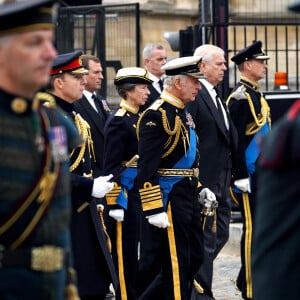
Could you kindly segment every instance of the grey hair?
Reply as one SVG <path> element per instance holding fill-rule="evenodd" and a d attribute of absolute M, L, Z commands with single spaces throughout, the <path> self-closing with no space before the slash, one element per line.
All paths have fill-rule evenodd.
<path fill-rule="evenodd" d="M 131 91 L 135 88 L 136 84 L 130 83 L 123 83 L 125 84 L 118 85 L 117 84 L 116 89 L 120 97 L 126 100 L 127 96 L 126 92 L 129 91 Z"/>
<path fill-rule="evenodd" d="M 224 57 L 225 53 L 224 50 L 221 48 L 217 46 L 210 44 L 205 44 L 196 48 L 194 52 L 194 56 L 201 56 L 203 61 L 210 63 L 213 59 L 213 58 L 216 53 L 221 53 Z"/>
<path fill-rule="evenodd" d="M 180 81 L 184 84 L 186 81 L 186 75 L 175 75 L 173 76 L 165 76 L 163 80 L 164 84 L 164 89 L 168 90 L 169 91 L 173 87 L 175 79 L 178 78 L 180 78 Z"/>
<path fill-rule="evenodd" d="M 161 44 L 153 43 L 152 44 L 148 44 L 144 47 L 143 52 L 143 59 L 147 58 L 151 58 L 152 57 L 152 53 L 154 49 L 163 50 L 164 50 L 164 48 Z"/>

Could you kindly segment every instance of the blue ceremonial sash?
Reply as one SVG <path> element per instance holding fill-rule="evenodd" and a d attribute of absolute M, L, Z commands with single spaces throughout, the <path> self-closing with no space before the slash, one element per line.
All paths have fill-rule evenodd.
<path fill-rule="evenodd" d="M 120 193 L 116 200 L 117 204 L 124 208 L 125 209 L 127 209 L 128 199 L 127 191 L 129 191 L 133 188 L 135 177 L 136 179 L 137 173 L 137 168 L 129 168 L 125 170 L 120 177 L 120 181 L 121 189 Z"/>
<path fill-rule="evenodd" d="M 190 169 L 192 166 L 195 160 L 196 154 L 196 136 L 195 132 L 191 127 L 189 131 L 190 137 L 190 146 L 188 150 L 184 156 L 172 167 L 175 169 Z M 166 208 L 168 197 L 168 195 L 172 189 L 173 185 L 175 184 L 184 178 L 183 176 L 160 176 L 159 178 L 159 182 L 163 196 L 163 201 L 165 209 Z"/>
<path fill-rule="evenodd" d="M 246 149 L 245 154 L 246 161 L 248 172 L 251 176 L 255 171 L 255 164 L 260 152 L 259 148 L 259 144 L 261 137 L 268 133 L 269 129 L 268 122 L 266 122 L 256 133 L 254 136 Z"/>
<path fill-rule="evenodd" d="M 260 152 L 259 148 L 259 144 L 260 138 L 269 132 L 269 128 L 268 123 L 267 121 L 256 133 L 253 137 L 246 149 L 245 152 L 245 156 L 248 173 L 250 177 L 250 189 L 251 187 L 251 177 L 250 175 L 254 173 L 256 168 L 255 164 Z M 236 187 L 234 187 L 234 192 L 239 193 L 243 193 L 241 190 Z"/>

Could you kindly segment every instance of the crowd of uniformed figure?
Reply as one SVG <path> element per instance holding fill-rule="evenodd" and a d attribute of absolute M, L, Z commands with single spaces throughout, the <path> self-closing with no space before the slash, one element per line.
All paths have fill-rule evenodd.
<path fill-rule="evenodd" d="M 260 226 L 269 205 L 255 196 L 266 197 L 277 189 L 270 185 L 256 193 L 264 178 L 272 175 L 277 182 L 277 169 L 282 169 L 287 160 L 285 148 L 276 154 L 272 154 L 272 146 L 281 147 L 270 135 L 271 123 L 270 109 L 259 88 L 258 81 L 266 76 L 268 57 L 263 51 L 261 41 L 255 41 L 230 58 L 237 66 L 241 76 L 239 81 L 230 94 L 221 96 L 219 87 L 227 70 L 224 50 L 214 45 L 200 45 L 191 56 L 167 60 L 166 50 L 160 44 L 148 44 L 143 51 L 145 68 L 131 66 L 119 69 L 113 81 L 121 101 L 113 112 L 100 93 L 103 76 L 101 62 L 97 57 L 77 51 L 57 55 L 52 43 L 53 35 L 52 0 L 37 0 L 33 3 L 18 1 L 5 4 L 5 9 L 0 10 L 0 155 L 0 189 L 1 193 L 0 216 L 0 298 L 5 300 L 16 299 L 41 299 L 50 300 L 71 299 L 94 300 L 114 298 L 120 300 L 172 299 L 179 300 L 214 300 L 212 285 L 214 260 L 228 240 L 232 202 L 236 201 L 240 207 L 243 224 L 241 243 L 241 266 L 236 283 L 243 299 L 275 299 L 276 293 L 262 283 L 278 282 L 286 268 L 279 269 L 280 276 L 270 275 L 267 270 L 271 263 L 266 254 L 270 249 L 259 242 L 269 226 Z M 297 122 L 298 104 L 282 122 L 283 130 L 276 128 L 274 136 L 287 142 L 293 122 Z M 291 162 L 297 161 L 299 153 L 292 150 Z M 258 161 L 262 174 L 258 182 L 257 176 Z M 275 235 L 266 240 L 270 244 L 277 239 Z M 261 157 L 260 143 L 266 137 Z M 255 212 L 258 204 L 261 211 Z"/>

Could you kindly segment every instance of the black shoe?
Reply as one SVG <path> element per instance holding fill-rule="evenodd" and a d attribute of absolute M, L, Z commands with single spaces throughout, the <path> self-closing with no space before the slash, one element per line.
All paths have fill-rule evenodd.
<path fill-rule="evenodd" d="M 230 224 L 231 223 L 241 223 L 242 221 L 242 217 L 240 212 L 236 211 L 232 211 L 231 214 Z"/>

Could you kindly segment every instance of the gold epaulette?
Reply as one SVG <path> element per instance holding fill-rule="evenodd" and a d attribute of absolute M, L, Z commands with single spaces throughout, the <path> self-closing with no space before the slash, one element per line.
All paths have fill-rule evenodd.
<path fill-rule="evenodd" d="M 126 110 L 122 108 L 121 108 L 117 110 L 115 114 L 115 116 L 120 117 L 121 117 L 125 116 L 126 112 Z"/>
<path fill-rule="evenodd" d="M 161 106 L 164 102 L 164 100 L 162 99 L 157 99 L 149 108 L 149 109 L 157 111 Z"/>
<path fill-rule="evenodd" d="M 44 106 L 51 107 L 56 107 L 56 102 L 54 97 L 48 93 L 42 92 L 37 92 L 34 98 L 32 107 L 34 110 L 37 109 L 38 103 L 41 102 Z"/>
<path fill-rule="evenodd" d="M 139 189 L 140 199 L 141 197 L 143 211 L 146 211 L 155 209 L 159 208 L 163 208 L 162 193 L 159 185 L 151 186 L 153 185 L 149 182 L 145 182 L 143 188 Z"/>
<path fill-rule="evenodd" d="M 117 182 L 114 182 L 114 186 L 112 190 L 106 194 L 106 199 L 107 205 L 115 205 L 117 204 L 116 200 L 118 197 L 121 191 L 121 186 L 118 185 Z"/>

